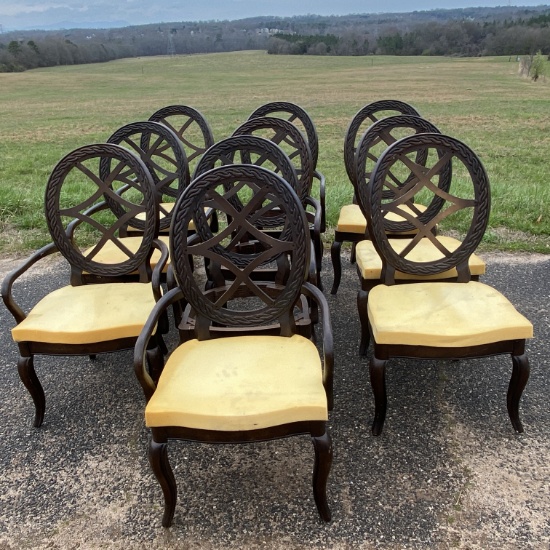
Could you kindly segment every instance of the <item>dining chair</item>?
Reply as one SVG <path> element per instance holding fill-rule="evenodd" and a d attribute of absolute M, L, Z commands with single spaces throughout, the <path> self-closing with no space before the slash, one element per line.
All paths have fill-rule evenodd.
<path fill-rule="evenodd" d="M 176 104 L 163 107 L 154 112 L 149 118 L 150 121 L 159 122 L 171 129 L 179 137 L 185 152 L 188 163 L 189 174 L 187 174 L 188 178 L 194 171 L 197 163 L 202 155 L 215 141 L 212 130 L 205 116 L 199 110 L 187 105 Z"/>
<path fill-rule="evenodd" d="M 153 180 L 144 162 L 132 152 L 116 144 L 91 144 L 76 149 L 62 158 L 53 169 L 46 185 L 45 198 L 45 215 L 52 242 L 31 255 L 24 263 L 7 275 L 2 284 L 2 299 L 16 322 L 11 334 L 19 349 L 18 369 L 20 378 L 32 397 L 35 408 L 34 426 L 39 427 L 43 421 L 45 410 L 45 394 L 34 367 L 34 356 L 39 355 L 87 355 L 93 358 L 96 354 L 132 349 L 150 313 L 160 296 L 160 273 L 168 256 L 168 249 L 157 239 L 159 220 Z M 70 282 L 48 293 L 28 309 L 19 303 L 25 295 L 25 277 L 36 263 L 55 253 L 61 253 L 70 268 Z M 155 379 L 162 368 L 162 332 L 167 329 L 164 316 L 154 328 L 146 352 L 148 374 Z M 135 218 L 143 213 L 139 246 L 128 249 L 121 238 L 121 232 L 128 220 Z M 114 243 L 123 253 L 117 262 L 107 263 L 96 260 L 105 243 Z M 155 269 L 151 271 L 150 260 L 155 247 L 162 252 Z M 140 280 L 126 283 L 124 278 L 137 273 Z"/>
<path fill-rule="evenodd" d="M 152 469 L 163 491 L 165 504 L 162 524 L 167 527 L 172 523 L 177 499 L 176 479 L 169 463 L 167 448 L 170 440 L 183 440 L 208 443 L 248 443 L 308 434 L 314 446 L 313 493 L 318 512 L 324 521 L 329 521 L 331 515 L 327 500 L 326 487 L 332 460 L 331 440 L 327 430 L 328 412 L 332 408 L 333 350 L 329 312 L 326 301 L 319 289 L 306 281 L 310 251 L 308 224 L 300 200 L 288 183 L 275 173 L 259 166 L 240 164 L 220 166 L 198 176 L 182 194 L 175 207 L 170 242 L 172 261 L 177 286 L 169 290 L 158 302 L 138 339 L 135 350 L 135 371 L 146 397 L 145 422 L 151 433 L 149 458 Z M 148 375 L 146 357 L 149 339 L 165 309 L 185 297 L 196 312 L 195 338 L 180 343 L 169 357 L 157 383 Z M 324 335 L 320 345 L 324 358 L 311 340 L 296 333 L 293 308 L 301 292 L 318 302 Z M 273 285 L 269 293 L 250 276 L 257 264 L 282 254 L 289 254 L 291 270 L 284 285 Z M 205 295 L 203 277 L 192 265 L 206 258 L 224 265 L 234 273 L 233 280 L 214 297 Z M 274 208 L 285 213 L 287 222 L 278 236 L 269 236 L 256 228 L 256 219 Z M 246 232 L 253 234 L 264 246 L 261 256 L 235 253 L 234 240 Z M 249 335 L 218 337 L 212 328 L 217 325 L 251 330 Z M 217 232 L 211 229 L 204 213 L 205 206 L 216 209 L 220 223 Z M 276 326 L 275 334 L 254 333 L 255 327 Z M 246 207 L 239 211 L 231 203 L 237 193 Z M 249 290 L 243 300 L 234 300 L 244 285 Z M 192 220 L 197 233 L 190 236 L 189 225 Z"/>
<path fill-rule="evenodd" d="M 358 186 L 359 203 L 366 217 L 373 243 L 382 262 L 381 273 L 382 282 L 370 290 L 368 298 L 368 325 L 374 351 L 369 362 L 370 377 L 375 403 L 375 411 L 372 432 L 376 436 L 382 432 L 387 406 L 385 373 L 387 362 L 394 357 L 437 360 L 442 359 L 465 359 L 510 354 L 513 367 L 507 395 L 508 414 L 515 430 L 522 433 L 523 427 L 519 417 L 519 402 L 529 376 L 529 362 L 525 351 L 526 340 L 533 337 L 533 326 L 505 296 L 489 285 L 473 280 L 470 258 L 482 240 L 489 220 L 491 195 L 488 176 L 479 158 L 467 145 L 450 136 L 433 133 L 425 133 L 405 137 L 387 148 L 379 158 L 367 186 Z M 386 232 L 387 216 L 391 212 L 406 219 L 394 223 L 404 229 L 415 227 L 418 234 L 403 248 L 398 248 Z M 429 203 L 437 206 L 438 214 L 434 217 L 422 214 L 414 216 L 402 211 L 409 196 L 426 193 L 433 198 Z M 415 174 L 406 184 L 407 192 L 385 198 L 384 192 L 394 185 L 390 174 Z M 457 244 L 448 242 L 433 234 L 432 229 L 437 224 L 462 236 Z M 427 280 L 399 285 L 398 273 L 417 279 L 421 274 Z M 418 253 L 417 247 L 426 238 L 431 244 L 431 251 Z M 420 153 L 427 154 L 427 161 L 417 165 L 415 160 Z M 449 185 L 442 189 L 438 182 L 452 175 Z M 450 272 L 451 280 L 441 280 Z"/>
<path fill-rule="evenodd" d="M 263 167 L 280 175 L 296 192 L 300 193 L 300 184 L 293 164 L 283 150 L 272 141 L 255 135 L 244 134 L 230 137 L 216 143 L 205 152 L 196 167 L 193 179 L 214 168 L 227 165 L 250 164 Z M 288 254 L 281 254 L 274 259 L 258 264 L 250 275 L 257 281 L 268 281 L 283 285 L 287 279 L 290 268 Z M 217 288 L 222 288 L 235 277 L 232 272 L 217 262 L 207 262 L 205 266 L 207 279 L 206 292 L 215 293 Z M 256 218 L 255 227 L 270 235 L 278 237 L 286 222 L 284 213 L 273 208 L 264 215 Z M 302 294 L 295 308 L 295 321 L 300 334 L 311 336 L 312 326 L 312 318 L 316 320 L 316 312 L 310 314 L 308 302 Z M 237 252 L 249 254 L 263 254 L 263 244 L 252 235 L 246 232 L 234 245 Z M 193 334 L 195 321 L 193 312 L 189 305 L 184 302 L 181 307 L 183 311 L 179 314 L 175 307 L 176 317 L 182 320 L 179 324 L 180 334 Z M 230 198 L 231 205 L 240 212 L 247 208 L 237 193 Z M 308 280 L 312 283 L 316 284 L 316 273 L 314 261 L 310 263 Z M 220 331 L 226 331 L 228 327 L 215 327 Z M 264 286 L 269 291 L 269 285 Z"/>
<path fill-rule="evenodd" d="M 419 117 L 408 115 L 399 115 L 380 120 L 372 125 L 364 134 L 359 144 L 356 155 L 357 187 L 368 186 L 372 172 L 381 152 L 403 136 L 424 133 L 441 133 L 433 124 Z M 368 293 L 373 287 L 382 282 L 382 262 L 371 239 L 366 239 L 356 244 L 356 266 L 361 286 L 357 299 L 358 310 L 361 326 L 361 340 L 359 348 L 360 355 L 365 355 L 368 347 Z M 400 194 L 404 198 L 400 210 L 406 212 L 409 217 L 421 216 L 425 225 L 437 216 L 444 203 L 438 196 L 420 192 L 415 195 L 410 193 L 411 183 L 417 178 L 413 171 L 402 169 L 400 173 L 389 171 L 383 194 L 383 200 L 396 199 Z M 408 224 L 404 218 L 391 212 L 385 217 L 385 230 L 394 249 L 404 250 L 410 243 L 418 231 L 414 225 Z M 422 238 L 416 243 L 414 250 L 418 258 L 423 257 L 428 260 L 434 252 L 431 238 Z M 474 252 L 469 259 L 469 266 L 473 280 L 478 280 L 479 276 L 485 273 L 485 262 Z M 443 193 L 448 192 L 452 179 L 451 164 L 437 177 L 437 186 Z M 428 149 L 419 149 L 414 158 L 414 167 L 426 165 Z M 458 239 L 449 235 L 437 236 L 440 242 L 445 242 L 446 247 L 458 247 L 460 243 Z M 396 278 L 400 284 L 425 279 L 422 275 L 415 277 L 396 272 Z M 439 279 L 450 279 L 454 276 L 452 271 L 440 274 Z M 437 235 L 437 225 L 431 225 L 432 235 Z"/>
<path fill-rule="evenodd" d="M 297 172 L 300 189 L 299 195 L 309 223 L 312 240 L 315 252 L 314 258 L 317 277 L 317 285 L 322 291 L 322 283 L 321 279 L 323 248 L 322 239 L 322 209 L 319 201 L 311 196 L 312 185 L 314 169 L 312 156 L 308 143 L 298 128 L 288 121 L 280 118 L 264 116 L 252 118 L 243 123 L 234 131 L 233 135 L 251 134 L 271 140 L 283 149 L 293 163 Z"/>
<path fill-rule="evenodd" d="M 294 103 L 283 101 L 273 101 L 262 105 L 253 111 L 248 119 L 258 117 L 267 116 L 283 118 L 298 127 L 306 137 L 311 152 L 313 165 L 313 178 L 312 187 L 318 187 L 318 198 L 321 208 L 321 233 L 326 232 L 326 210 L 325 206 L 326 198 L 326 187 L 325 176 L 319 171 L 317 167 L 319 152 L 319 140 L 317 130 L 313 120 L 305 109 Z"/>
<path fill-rule="evenodd" d="M 355 249 L 357 243 L 365 239 L 369 238 L 365 218 L 357 203 L 356 184 L 357 186 L 356 155 L 357 148 L 363 134 L 371 125 L 384 118 L 401 114 L 420 116 L 414 107 L 402 101 L 389 99 L 372 102 L 366 105 L 358 111 L 352 119 L 346 131 L 344 142 L 344 164 L 348 178 L 353 188 L 353 196 L 352 203 L 346 204 L 341 207 L 335 230 L 335 234 L 331 248 L 331 260 L 335 276 L 330 294 L 337 294 L 341 278 L 341 248 L 343 243 L 348 242 L 352 244 L 350 259 L 351 263 L 355 263 L 356 257 Z"/>

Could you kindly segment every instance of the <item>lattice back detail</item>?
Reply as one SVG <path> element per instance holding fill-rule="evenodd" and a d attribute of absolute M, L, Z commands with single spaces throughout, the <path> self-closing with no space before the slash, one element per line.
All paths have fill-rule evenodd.
<path fill-rule="evenodd" d="M 412 134 L 425 133 L 440 133 L 439 129 L 432 123 L 420 117 L 412 115 L 398 115 L 379 120 L 370 126 L 361 138 L 356 154 L 357 186 L 368 186 L 372 170 L 378 160 L 377 154 L 381 152 L 404 136 L 405 131 Z M 412 210 L 422 223 L 426 223 L 435 217 L 443 205 L 443 201 L 439 195 L 433 195 L 432 199 L 426 210 L 421 211 L 414 205 L 414 196 L 408 193 L 409 183 L 417 177 L 410 171 L 398 174 L 389 169 L 387 174 L 388 179 L 384 186 L 383 199 L 390 199 L 398 196 L 403 193 L 407 193 L 407 205 Z M 415 227 L 407 221 L 394 221 L 385 219 L 386 232 L 398 233 L 403 232 L 410 232 Z M 449 162 L 440 173 L 437 185 L 444 191 L 449 191 L 452 174 L 451 164 Z M 426 164 L 428 149 L 419 149 L 416 154 L 414 166 L 422 166 Z"/>
<path fill-rule="evenodd" d="M 266 138 L 278 145 L 282 148 L 293 163 L 295 167 L 300 187 L 296 191 L 302 203 L 304 203 L 306 198 L 310 193 L 312 184 L 314 170 L 311 152 L 308 144 L 303 135 L 297 127 L 287 120 L 273 117 L 256 117 L 245 122 L 234 131 L 233 136 L 248 134 L 255 135 Z"/>
<path fill-rule="evenodd" d="M 78 148 L 62 158 L 54 168 L 47 183 L 45 197 L 45 214 L 49 230 L 53 240 L 72 268 L 101 277 L 117 277 L 136 272 L 150 257 L 153 241 L 158 233 L 158 210 L 152 177 L 144 162 L 136 155 L 124 147 L 114 144 L 93 144 Z M 143 217 L 143 232 L 138 250 L 129 250 L 121 236 L 128 223 L 137 216 Z M 108 264 L 93 260 L 109 240 L 113 242 L 125 259 L 117 263 Z M 111 209 L 111 205 L 117 205 L 116 212 Z"/>
<path fill-rule="evenodd" d="M 296 125 L 298 121 L 304 129 L 311 152 L 314 170 L 317 165 L 319 151 L 318 134 L 312 119 L 309 115 L 302 107 L 290 102 L 271 102 L 258 107 L 249 117 L 249 119 L 265 116 L 276 116 L 283 118 Z"/>
<path fill-rule="evenodd" d="M 469 280 L 468 259 L 481 242 L 488 222 L 490 210 L 490 187 L 486 172 L 479 158 L 468 146 L 456 139 L 442 134 L 426 133 L 406 137 L 391 145 L 380 157 L 373 171 L 369 186 L 359 187 L 360 202 L 364 205 L 374 244 L 384 263 L 384 282 L 390 285 L 393 281 L 394 270 L 412 274 L 433 275 L 456 267 L 459 273 L 459 280 Z M 390 212 L 404 217 L 418 232 L 401 252 L 395 251 L 386 232 L 385 218 Z M 437 215 L 430 220 L 403 212 L 402 208 L 410 198 L 421 193 L 426 193 L 439 197 L 443 204 Z M 414 176 L 393 199 L 383 199 L 387 187 L 388 173 L 395 170 L 399 163 Z M 433 229 L 438 224 L 447 224 L 443 229 L 464 231 L 465 235 L 457 250 L 450 250 L 440 242 L 434 234 Z M 440 259 L 423 263 L 410 260 L 410 254 L 421 239 L 428 239 L 440 253 Z M 452 179 L 447 191 L 436 183 L 449 164 L 452 165 Z M 416 164 L 414 159 L 420 150 L 428 151 L 428 159 L 425 164 Z"/>
<path fill-rule="evenodd" d="M 275 173 L 258 166 L 241 164 L 222 166 L 206 172 L 194 180 L 181 196 L 175 208 L 171 238 L 171 256 L 177 279 L 186 298 L 200 318 L 230 326 L 256 326 L 276 322 L 290 315 L 306 276 L 309 263 L 309 233 L 304 211 L 297 196 L 288 183 Z M 197 270 L 192 267 L 192 257 L 204 258 L 231 272 L 233 280 L 227 280 L 225 289 L 218 289 L 215 302 L 204 295 L 203 282 L 196 279 Z M 290 270 L 285 286 L 272 285 L 276 294 L 267 291 L 251 276 L 256 268 L 273 260 L 283 254 L 290 258 Z M 283 212 L 287 221 L 283 235 L 265 233 L 257 228 L 257 221 L 272 209 Z M 241 211 L 234 208 L 230 200 L 236 191 L 248 187 L 248 200 Z M 238 245 L 247 233 L 259 243 L 255 253 L 241 252 Z M 230 302 L 241 293 L 243 288 L 255 301 L 251 308 L 249 299 L 245 309 L 240 309 Z M 220 222 L 215 231 L 209 224 L 204 209 L 214 209 Z M 196 236 L 190 241 L 189 225 L 192 220 L 196 228 Z"/>
<path fill-rule="evenodd" d="M 141 121 L 128 124 L 120 128 L 109 137 L 107 142 L 121 145 L 136 153 L 146 164 L 153 178 L 155 190 L 160 211 L 160 230 L 165 231 L 169 229 L 171 221 L 171 210 L 170 206 L 189 183 L 189 172 L 188 163 L 185 152 L 176 134 L 164 125 L 156 122 L 146 121 Z M 139 230 L 143 230 L 143 220 L 136 218 L 129 221 L 129 225 Z M 117 202 L 109 205 L 113 211 L 118 212 L 123 215 Z M 104 163 L 103 169 L 109 172 L 109 166 Z"/>
<path fill-rule="evenodd" d="M 389 99 L 376 101 L 366 105 L 357 112 L 352 119 L 345 134 L 344 145 L 344 163 L 348 177 L 354 188 L 357 181 L 355 162 L 356 151 L 360 138 L 359 132 L 362 125 L 367 121 L 374 123 L 388 116 L 402 114 L 406 114 L 416 116 L 420 116 L 416 109 L 410 105 L 402 101 Z"/>

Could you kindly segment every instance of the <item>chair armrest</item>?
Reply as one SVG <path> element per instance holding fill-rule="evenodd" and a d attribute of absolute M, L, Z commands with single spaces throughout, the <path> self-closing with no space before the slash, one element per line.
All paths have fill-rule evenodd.
<path fill-rule="evenodd" d="M 305 200 L 305 207 L 309 206 L 313 208 L 314 212 L 307 212 L 306 210 L 306 215 L 311 222 L 311 216 L 313 216 L 313 230 L 316 238 L 320 238 L 321 231 L 322 225 L 322 211 L 320 203 L 318 200 L 311 196 L 307 196 Z"/>
<path fill-rule="evenodd" d="M 40 260 L 54 253 L 58 252 L 58 249 L 54 243 L 50 243 L 34 253 L 28 258 L 18 267 L 7 274 L 2 283 L 1 291 L 2 297 L 4 303 L 15 319 L 18 324 L 26 318 L 26 315 L 21 308 L 15 301 L 12 292 L 13 285 L 18 278 L 32 267 L 36 263 Z"/>
<path fill-rule="evenodd" d="M 160 250 L 161 256 L 159 260 L 155 266 L 152 273 L 152 284 L 155 301 L 157 301 L 162 297 L 161 280 L 163 271 L 168 261 L 169 257 L 169 251 L 168 247 L 165 242 L 159 239 L 155 239 L 153 242 L 153 247 Z"/>
<path fill-rule="evenodd" d="M 171 304 L 182 299 L 183 295 L 182 290 L 178 287 L 169 291 L 156 303 L 143 327 L 134 347 L 134 371 L 144 393 L 146 401 L 150 399 L 156 389 L 156 385 L 147 370 L 147 358 L 146 356 L 149 342 L 152 336 L 156 331 L 159 321 Z"/>
<path fill-rule="evenodd" d="M 315 170 L 313 176 L 314 180 L 318 180 L 319 190 L 319 201 L 321 209 L 321 223 L 320 230 L 321 228 L 321 233 L 325 233 L 326 229 L 326 209 L 325 205 L 326 189 L 326 185 L 325 176 L 319 171 Z"/>
<path fill-rule="evenodd" d="M 334 356 L 333 335 L 329 309 L 328 304 L 324 295 L 316 286 L 307 282 L 302 285 L 302 292 L 306 297 L 315 301 L 319 309 L 322 332 L 323 364 L 323 382 L 327 395 L 328 409 L 332 411 L 333 405 L 333 380 Z"/>

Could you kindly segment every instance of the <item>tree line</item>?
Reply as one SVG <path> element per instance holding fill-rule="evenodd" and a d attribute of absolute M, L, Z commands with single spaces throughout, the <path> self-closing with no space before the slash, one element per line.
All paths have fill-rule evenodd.
<path fill-rule="evenodd" d="M 361 14 L 327 17 L 312 15 L 286 18 L 260 17 L 231 21 L 186 22 L 134 26 L 114 29 L 72 29 L 61 31 L 20 31 L 0 34 L 0 72 L 12 72 L 41 67 L 101 62 L 130 57 L 190 54 L 262 49 L 271 54 L 288 55 L 448 55 L 469 56 L 492 55 L 532 55 L 539 51 L 546 55 L 550 54 L 550 6 L 523 8 L 507 6 L 496 8 L 472 8 L 448 10 L 435 10 L 396 14 Z"/>

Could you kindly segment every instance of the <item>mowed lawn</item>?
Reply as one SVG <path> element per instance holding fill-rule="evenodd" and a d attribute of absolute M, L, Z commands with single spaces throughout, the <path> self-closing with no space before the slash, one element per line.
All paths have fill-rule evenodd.
<path fill-rule="evenodd" d="M 536 82 L 519 76 L 516 58 L 347 57 L 275 56 L 259 51 L 171 57 L 135 58 L 99 64 L 41 69 L 18 74 L 0 74 L 0 227 L 3 235 L 0 251 L 4 256 L 22 253 L 48 242 L 42 204 L 44 187 L 51 169 L 62 156 L 80 145 L 105 141 L 120 125 L 148 118 L 155 110 L 170 104 L 187 104 L 199 110 L 208 119 L 217 140 L 228 136 L 257 107 L 268 101 L 291 101 L 307 109 L 317 127 L 320 143 L 319 167 L 327 178 L 328 243 L 341 205 L 352 200 L 352 190 L 343 166 L 343 142 L 346 129 L 353 115 L 366 104 L 379 99 L 399 99 L 412 104 L 425 117 L 437 125 L 442 132 L 454 136 L 472 147 L 482 160 L 491 180 L 493 201 L 491 221 L 482 246 L 487 249 L 516 250 L 550 253 L 550 81 L 543 79 Z"/>

